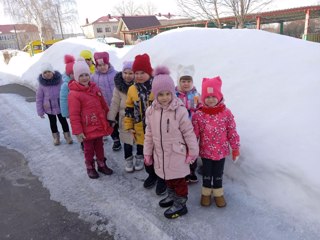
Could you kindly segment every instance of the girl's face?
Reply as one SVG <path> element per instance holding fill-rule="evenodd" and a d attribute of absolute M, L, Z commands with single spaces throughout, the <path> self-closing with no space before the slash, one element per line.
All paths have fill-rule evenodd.
<path fill-rule="evenodd" d="M 158 93 L 157 98 L 158 102 L 163 106 L 168 106 L 172 100 L 172 93 L 169 91 L 162 91 Z"/>
<path fill-rule="evenodd" d="M 193 81 L 189 79 L 188 80 L 184 79 L 181 79 L 180 82 L 180 87 L 183 92 L 187 92 L 191 90 L 193 86 Z"/>
<path fill-rule="evenodd" d="M 91 58 L 87 58 L 89 59 L 85 59 L 85 60 L 89 67 L 93 64 L 93 62 Z"/>
<path fill-rule="evenodd" d="M 96 65 L 97 69 L 100 73 L 107 73 L 107 72 L 109 69 L 109 64 L 101 63 Z"/>
<path fill-rule="evenodd" d="M 126 69 L 122 71 L 122 76 L 125 82 L 128 83 L 132 82 L 134 80 L 134 76 L 135 76 L 133 71 L 130 69 Z"/>
<path fill-rule="evenodd" d="M 213 107 L 217 105 L 218 101 L 219 100 L 215 97 L 211 96 L 207 97 L 205 99 L 205 105 L 207 105 L 209 107 Z"/>
<path fill-rule="evenodd" d="M 138 83 L 143 83 L 149 80 L 150 78 L 149 74 L 143 71 L 137 71 L 133 74 L 135 74 L 135 81 Z"/>
<path fill-rule="evenodd" d="M 84 86 L 88 86 L 90 81 L 90 75 L 88 73 L 84 73 L 80 75 L 79 78 L 79 83 Z"/>
<path fill-rule="evenodd" d="M 47 80 L 49 80 L 53 78 L 54 73 L 50 71 L 46 71 L 42 73 L 42 77 Z"/>

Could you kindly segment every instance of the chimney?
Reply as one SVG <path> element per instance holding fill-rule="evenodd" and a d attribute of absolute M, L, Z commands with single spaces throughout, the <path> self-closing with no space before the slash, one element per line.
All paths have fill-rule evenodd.
<path fill-rule="evenodd" d="M 88 18 L 85 19 L 86 24 L 89 24 Z"/>
<path fill-rule="evenodd" d="M 123 12 L 122 17 L 125 17 L 125 14 Z"/>
<path fill-rule="evenodd" d="M 168 14 L 168 17 L 170 20 L 171 16 L 170 11 Z"/>
<path fill-rule="evenodd" d="M 108 14 L 108 18 L 111 19 L 111 14 Z"/>
<path fill-rule="evenodd" d="M 161 17 L 161 13 L 160 13 L 157 15 Z"/>

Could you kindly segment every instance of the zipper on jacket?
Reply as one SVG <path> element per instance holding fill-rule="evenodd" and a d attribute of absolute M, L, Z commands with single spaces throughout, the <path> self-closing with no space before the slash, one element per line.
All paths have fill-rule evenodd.
<path fill-rule="evenodd" d="M 164 174 L 164 180 L 165 178 L 164 163 L 164 152 L 162 138 L 163 140 L 162 135 L 162 126 L 161 128 L 162 124 L 162 120 L 163 110 L 161 107 L 161 111 L 160 124 L 160 135 L 161 141 L 162 157 L 162 163 L 163 161 L 162 165 L 162 169 Z"/>
<path fill-rule="evenodd" d="M 169 133 L 169 119 L 167 119 L 167 133 Z"/>

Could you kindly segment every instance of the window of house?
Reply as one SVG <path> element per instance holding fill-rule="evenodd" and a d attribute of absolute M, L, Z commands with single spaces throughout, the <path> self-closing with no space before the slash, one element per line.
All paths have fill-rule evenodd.
<path fill-rule="evenodd" d="M 105 32 L 111 32 L 111 28 L 109 27 L 105 27 Z"/>
<path fill-rule="evenodd" d="M 98 29 L 97 27 L 97 33 L 102 33 L 103 31 L 103 29 L 99 27 Z"/>

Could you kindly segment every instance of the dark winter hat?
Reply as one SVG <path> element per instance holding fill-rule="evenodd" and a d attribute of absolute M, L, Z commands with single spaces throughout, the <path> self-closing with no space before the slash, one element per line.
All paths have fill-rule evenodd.
<path fill-rule="evenodd" d="M 75 62 L 75 59 L 72 55 L 68 55 L 68 54 L 64 56 L 64 62 L 66 66 L 65 67 L 65 71 L 68 76 L 71 76 L 69 75 L 73 74 L 73 66 Z"/>
<path fill-rule="evenodd" d="M 109 64 L 109 54 L 106 52 L 95 52 L 94 54 L 94 58 L 95 62 L 97 65 L 105 63 L 103 64 Z"/>
<path fill-rule="evenodd" d="M 133 64 L 132 68 L 133 72 L 140 71 L 142 71 L 152 76 L 152 74 L 153 70 L 151 66 L 150 59 L 149 55 L 145 53 L 146 54 L 138 55 L 136 56 L 134 61 Z"/>
<path fill-rule="evenodd" d="M 79 76 L 82 74 L 86 73 L 90 75 L 90 70 L 88 65 L 85 61 L 85 59 L 83 59 L 82 57 L 80 58 L 75 62 L 73 66 L 74 78 L 77 81 L 79 81 Z"/>
<path fill-rule="evenodd" d="M 155 69 L 154 74 L 154 78 L 152 84 L 152 91 L 154 95 L 154 96 L 158 96 L 158 94 L 162 91 L 167 91 L 171 92 L 174 97 L 175 95 L 175 85 L 173 79 L 169 76 L 170 72 L 168 68 L 164 66 L 159 66 Z"/>
<path fill-rule="evenodd" d="M 219 75 L 218 77 L 210 78 L 203 78 L 202 85 L 202 92 L 201 99 L 204 104 L 205 97 L 206 98 L 210 96 L 216 97 L 218 100 L 219 103 L 223 97 L 223 95 L 221 91 L 222 81 Z"/>

